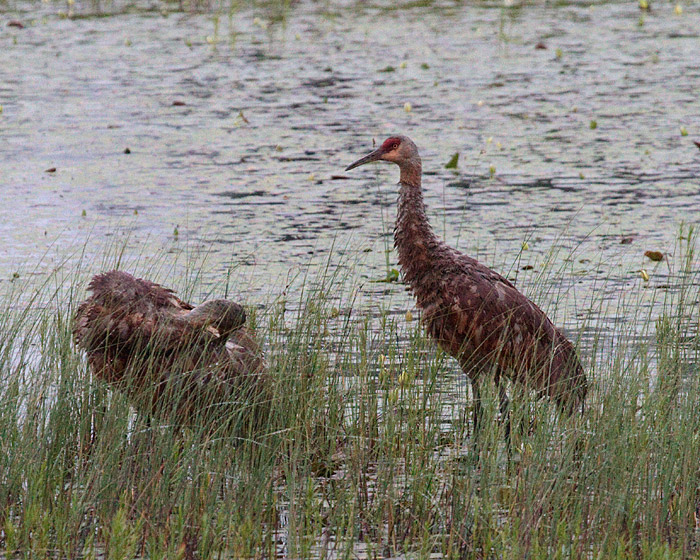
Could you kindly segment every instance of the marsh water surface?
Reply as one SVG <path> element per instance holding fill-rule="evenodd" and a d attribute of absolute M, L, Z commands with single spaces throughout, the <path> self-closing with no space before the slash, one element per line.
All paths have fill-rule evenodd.
<path fill-rule="evenodd" d="M 373 283 L 397 264 L 391 245 L 398 170 L 385 164 L 345 173 L 342 169 L 392 132 L 406 133 L 416 141 L 423 157 L 425 197 L 435 229 L 451 243 L 512 278 L 571 332 L 579 332 L 594 300 L 598 320 L 611 325 L 628 319 L 617 303 L 621 297 L 651 306 L 680 265 L 674 260 L 681 223 L 695 223 L 700 207 L 700 152 L 691 140 L 700 136 L 700 5 L 659 2 L 644 12 L 633 2 L 504 5 L 491 2 L 416 2 L 397 9 L 393 2 L 321 3 L 313 2 L 194 6 L 152 2 L 73 3 L 8 1 L 0 5 L 0 104 L 1 282 L 45 273 L 87 256 L 89 274 L 100 268 L 107 247 L 124 246 L 123 266 L 144 274 L 150 261 L 168 255 L 205 253 L 205 281 L 216 284 L 233 269 L 234 291 L 253 304 L 299 288 L 298 278 L 319 276 L 327 265 L 345 267 L 364 292 L 400 313 L 414 305 L 400 284 Z M 671 254 L 658 265 L 643 257 L 647 249 Z M 454 153 L 460 153 L 457 169 L 444 168 Z"/>

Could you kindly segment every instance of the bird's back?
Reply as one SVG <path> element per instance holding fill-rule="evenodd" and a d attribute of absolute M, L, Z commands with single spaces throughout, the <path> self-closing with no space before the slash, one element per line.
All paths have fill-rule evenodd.
<path fill-rule="evenodd" d="M 112 347 L 119 345 L 127 346 L 148 342 L 162 348 L 177 345 L 189 328 L 183 318 L 193 307 L 177 298 L 172 291 L 148 280 L 140 279 L 121 271 L 112 271 L 94 276 L 88 287 L 93 294 L 80 304 L 75 315 L 74 328 L 74 336 L 78 345 L 89 351 L 108 344 Z"/>

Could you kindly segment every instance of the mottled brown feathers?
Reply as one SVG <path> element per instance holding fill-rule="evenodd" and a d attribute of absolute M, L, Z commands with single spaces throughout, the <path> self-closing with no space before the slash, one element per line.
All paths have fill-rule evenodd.
<path fill-rule="evenodd" d="M 573 345 L 552 323 L 542 310 L 514 287 L 508 280 L 473 259 L 449 247 L 434 234 L 426 217 L 421 186 L 421 160 L 415 145 L 408 137 L 396 136 L 386 140 L 390 145 L 400 140 L 400 147 L 389 157 L 379 158 L 399 164 L 400 174 L 398 211 L 394 239 L 403 275 L 423 312 L 422 319 L 429 334 L 449 353 L 457 358 L 476 390 L 482 377 L 489 374 L 498 380 L 502 375 L 551 398 L 566 412 L 581 409 L 587 390 L 586 377 Z M 372 160 L 364 157 L 359 163 Z"/>
<path fill-rule="evenodd" d="M 423 312 L 423 321 L 430 335 L 449 353 L 458 359 L 465 371 L 475 383 L 490 369 L 495 376 L 502 375 L 552 398 L 564 409 L 569 411 L 579 407 L 586 395 L 586 378 L 573 346 L 553 324 L 542 310 L 514 287 L 507 279 L 473 259 L 452 249 L 435 236 L 427 220 L 419 181 L 400 183 L 398 216 L 395 231 L 395 242 L 403 275 Z M 416 170 L 402 170 L 402 176 L 416 177 Z"/>
<path fill-rule="evenodd" d="M 78 346 L 85 350 L 91 370 L 99 377 L 128 394 L 137 407 L 150 413 L 174 413 L 176 421 L 188 423 L 208 409 L 226 412 L 219 404 L 229 406 L 260 391 L 265 379 L 260 349 L 253 336 L 245 327 L 245 312 L 240 305 L 224 300 L 212 300 L 195 307 L 177 298 L 172 290 L 120 271 L 113 271 L 94 276 L 88 288 L 93 294 L 78 306 L 74 319 L 74 337 Z"/>

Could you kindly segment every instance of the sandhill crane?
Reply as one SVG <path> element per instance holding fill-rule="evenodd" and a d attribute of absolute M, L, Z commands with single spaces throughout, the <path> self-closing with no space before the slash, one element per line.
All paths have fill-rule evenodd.
<path fill-rule="evenodd" d="M 211 423 L 217 418 L 225 418 L 236 407 L 249 407 L 253 397 L 259 397 L 266 384 L 260 349 L 253 336 L 245 327 L 246 315 L 241 305 L 225 300 L 212 300 L 195 307 L 177 298 L 173 291 L 146 280 L 138 279 L 123 271 L 112 271 L 94 276 L 88 287 L 93 294 L 80 304 L 75 314 L 73 334 L 78 346 L 86 351 L 89 365 L 96 376 L 127 394 L 136 408 L 150 415 L 166 416 L 180 424 L 189 424 L 201 420 Z"/>
<path fill-rule="evenodd" d="M 346 171 L 373 161 L 393 162 L 399 166 L 400 174 L 397 218 L 394 233 L 394 242 L 403 276 L 422 311 L 422 320 L 429 334 L 444 350 L 457 359 L 470 380 L 474 397 L 474 427 L 478 434 L 482 413 L 480 386 L 485 377 L 493 376 L 498 387 L 502 415 L 507 416 L 508 400 L 503 380 L 507 378 L 554 400 L 560 409 L 569 415 L 576 409 L 582 410 L 587 391 L 587 379 L 573 345 L 554 325 L 539 307 L 515 288 L 510 281 L 472 258 L 453 249 L 436 236 L 427 220 L 421 185 L 421 160 L 416 146 L 410 138 L 401 135 L 388 138 L 379 148 L 348 166 Z M 506 438 L 510 439 L 510 423 L 506 422 Z"/>

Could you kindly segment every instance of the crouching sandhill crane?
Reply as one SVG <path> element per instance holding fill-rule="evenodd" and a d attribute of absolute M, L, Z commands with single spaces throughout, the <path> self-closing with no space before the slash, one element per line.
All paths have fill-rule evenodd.
<path fill-rule="evenodd" d="M 436 236 L 427 220 L 421 185 L 421 161 L 416 145 L 407 136 L 393 136 L 384 141 L 381 147 L 350 165 L 346 171 L 373 161 L 386 161 L 398 164 L 400 171 L 398 213 L 394 233 L 394 241 L 403 275 L 422 310 L 422 320 L 430 336 L 447 352 L 457 359 L 470 380 L 474 396 L 474 415 L 475 433 L 479 429 L 482 413 L 479 384 L 488 376 L 493 376 L 498 387 L 502 414 L 506 414 L 508 401 L 503 381 L 507 378 L 554 400 L 560 409 L 569 415 L 575 410 L 582 410 L 587 390 L 587 379 L 573 345 L 553 324 L 542 310 L 514 287 L 510 281 L 472 258 L 451 248 Z M 506 423 L 506 435 L 509 439 L 510 425 Z"/>
<path fill-rule="evenodd" d="M 241 305 L 225 300 L 212 300 L 195 307 L 177 298 L 171 290 L 121 271 L 112 271 L 94 276 L 88 288 L 93 294 L 78 306 L 74 319 L 73 335 L 78 347 L 86 351 L 89 365 L 95 375 L 128 395 L 137 409 L 150 415 L 165 416 L 178 424 L 187 425 L 200 421 L 212 424 L 232 416 L 230 412 L 253 407 L 253 402 L 260 399 L 266 385 L 260 349 L 251 333 L 245 328 L 246 314 Z"/>

